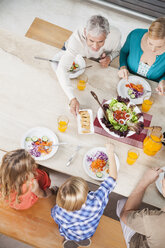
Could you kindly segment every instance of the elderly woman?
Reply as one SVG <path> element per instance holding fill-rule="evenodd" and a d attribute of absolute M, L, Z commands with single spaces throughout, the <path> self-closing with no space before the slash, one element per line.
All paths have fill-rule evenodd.
<path fill-rule="evenodd" d="M 162 96 L 165 92 L 165 18 L 159 18 L 150 25 L 149 30 L 145 29 L 136 29 L 131 32 L 128 36 L 126 41 L 120 52 L 120 69 L 118 73 L 119 77 L 122 78 L 128 79 L 129 72 L 140 75 L 149 79 L 159 82 L 158 86 L 156 89 Z"/>
<path fill-rule="evenodd" d="M 69 99 L 69 103 L 70 109 L 72 114 L 76 115 L 79 109 L 79 103 L 76 97 L 74 96 L 73 91 L 67 70 L 71 67 L 73 61 L 78 54 L 84 56 L 82 57 L 99 59 L 100 67 L 108 67 L 112 60 L 119 55 L 120 47 L 120 43 L 121 37 L 120 33 L 116 28 L 112 27 L 110 29 L 108 20 L 102 16 L 94 15 L 89 19 L 85 28 L 81 28 L 77 30 L 73 33 L 69 39 L 65 44 L 66 50 L 63 56 L 61 57 L 56 73 L 61 86 Z"/>

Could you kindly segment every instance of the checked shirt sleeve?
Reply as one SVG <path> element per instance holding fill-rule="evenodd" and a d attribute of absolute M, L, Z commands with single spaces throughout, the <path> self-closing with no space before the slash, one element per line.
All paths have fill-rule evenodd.
<path fill-rule="evenodd" d="M 97 191 L 96 190 L 94 194 L 97 199 L 99 203 L 102 207 L 103 209 L 105 208 L 107 204 L 109 199 L 109 195 L 114 188 L 115 188 L 116 184 L 116 180 L 115 180 L 111 177 L 107 177 L 101 184 Z"/>

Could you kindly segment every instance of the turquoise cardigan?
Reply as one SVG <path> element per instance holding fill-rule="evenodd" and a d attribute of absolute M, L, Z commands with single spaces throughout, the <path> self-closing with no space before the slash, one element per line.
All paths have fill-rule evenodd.
<path fill-rule="evenodd" d="M 125 66 L 126 66 L 131 73 L 136 74 L 137 74 L 139 64 L 141 56 L 142 56 L 143 52 L 141 48 L 141 40 L 143 36 L 149 30 L 145 29 L 134 29 L 128 36 L 125 43 L 120 52 L 120 67 Z M 146 76 L 147 79 L 153 80 L 158 82 L 162 80 L 165 80 L 165 51 L 163 54 L 156 56 L 156 59 L 154 63 L 150 68 Z"/>

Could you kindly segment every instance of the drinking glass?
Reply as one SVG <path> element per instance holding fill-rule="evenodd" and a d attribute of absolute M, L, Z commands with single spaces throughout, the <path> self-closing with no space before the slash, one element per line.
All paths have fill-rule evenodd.
<path fill-rule="evenodd" d="M 144 112 L 148 112 L 150 109 L 154 101 L 153 102 L 153 97 L 150 97 L 150 98 L 147 96 L 146 95 L 143 99 L 142 107 L 142 111 Z"/>
<path fill-rule="evenodd" d="M 86 88 L 86 84 L 88 80 L 88 78 L 86 74 L 82 74 L 82 75 L 78 77 L 78 81 L 77 86 L 78 90 L 82 91 Z"/>
<path fill-rule="evenodd" d="M 139 156 L 139 152 L 135 149 L 132 149 L 128 150 L 127 158 L 127 162 L 129 165 L 133 165 L 135 163 Z"/>
<path fill-rule="evenodd" d="M 62 115 L 63 116 L 59 116 L 58 119 L 58 130 L 61 132 L 65 132 L 68 126 L 69 120 L 66 116 Z"/>

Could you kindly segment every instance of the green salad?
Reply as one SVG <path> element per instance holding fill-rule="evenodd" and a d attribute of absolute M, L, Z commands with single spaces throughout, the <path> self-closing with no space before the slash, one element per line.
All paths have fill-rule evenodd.
<path fill-rule="evenodd" d="M 112 101 L 108 104 L 104 104 L 103 106 L 106 111 L 106 112 L 108 119 L 107 121 L 105 117 L 102 118 L 102 121 L 109 130 L 117 134 L 121 137 L 126 137 L 129 131 L 131 130 L 139 134 L 142 130 L 145 124 L 141 121 L 139 121 L 140 117 L 144 114 L 140 113 L 137 113 L 134 111 L 135 105 L 130 105 L 129 102 L 130 102 L 128 98 L 123 98 L 119 96 L 118 95 L 117 99 L 112 99 Z"/>

